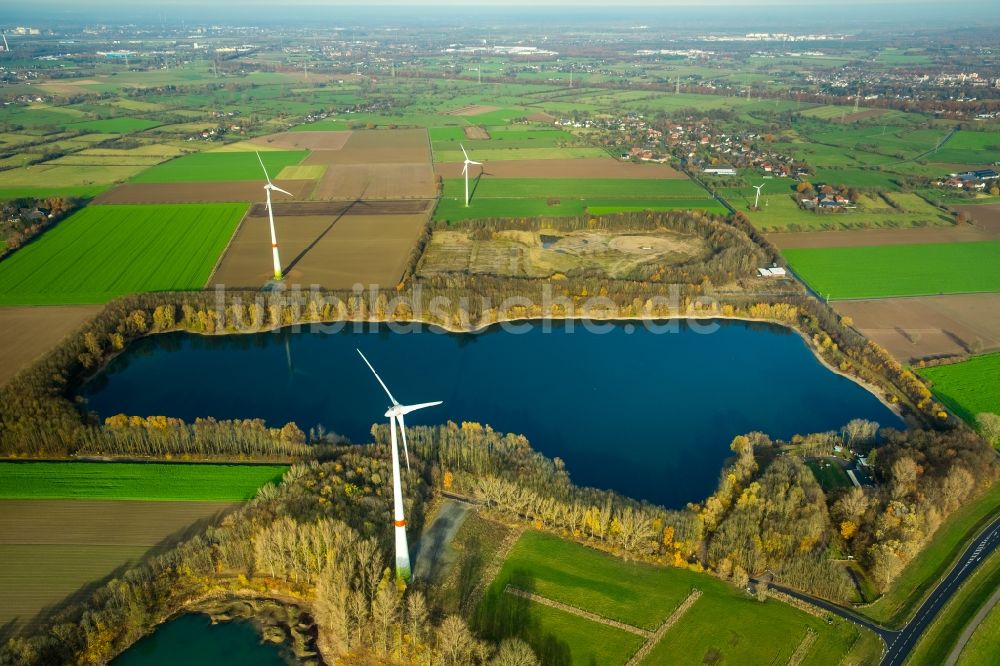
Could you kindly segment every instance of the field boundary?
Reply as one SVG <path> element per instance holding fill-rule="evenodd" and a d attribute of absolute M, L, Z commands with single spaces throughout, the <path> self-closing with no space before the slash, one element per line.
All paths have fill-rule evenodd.
<path fill-rule="evenodd" d="M 799 666 L 805 658 L 814 643 L 818 637 L 815 631 L 807 627 L 807 632 L 788 661 L 788 666 Z"/>
<path fill-rule="evenodd" d="M 647 644 L 652 641 L 655 634 L 647 630 L 599 615 L 571 605 L 548 598 L 538 594 L 526 591 L 508 584 L 504 589 L 505 593 L 532 601 L 582 618 L 590 621 L 625 631 L 647 639 Z"/>
<path fill-rule="evenodd" d="M 662 639 L 669 629 L 673 627 L 690 609 L 697 600 L 701 597 L 702 593 L 701 589 L 694 589 L 688 596 L 655 631 L 626 664 L 626 666 L 636 666 L 643 661 Z"/>
<path fill-rule="evenodd" d="M 224 249 L 219 254 L 205 283 L 203 284 L 202 289 L 208 289 L 213 282 L 213 279 L 223 260 L 229 251 L 235 239 L 249 215 L 252 206 L 248 206 L 247 209 L 232 233 Z"/>
<path fill-rule="evenodd" d="M 522 526 L 517 526 L 512 529 L 495 553 L 493 559 L 487 569 L 483 571 L 476 586 L 463 602 L 463 612 L 467 614 L 477 607 L 487 588 L 498 575 L 504 563 L 509 557 L 513 549 L 526 529 Z"/>

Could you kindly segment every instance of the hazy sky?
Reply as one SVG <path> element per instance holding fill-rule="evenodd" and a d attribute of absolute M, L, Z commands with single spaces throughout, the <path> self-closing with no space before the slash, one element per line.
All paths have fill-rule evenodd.
<path fill-rule="evenodd" d="M 4 5 L 8 7 L 29 8 L 54 8 L 84 11 L 89 7 L 100 7 L 116 6 L 134 8 L 139 5 L 146 7 L 154 6 L 162 8 L 189 6 L 200 6 L 213 9 L 229 6 L 244 7 L 251 5 L 345 7 L 361 7 L 374 5 L 405 6 L 409 7 L 459 5 L 468 7 L 483 6 L 559 6 L 574 7 L 582 5 L 612 8 L 616 6 L 644 6 L 660 8 L 673 7 L 702 7 L 707 5 L 748 7 L 786 5 L 803 7 L 803 0 L 624 0 L 619 3 L 610 3 L 606 0 L 377 0 L 291 0 L 285 1 L 265 0 L 148 0 L 138 3 L 134 0 L 5 0 Z M 848 0 L 810 0 L 807 6 L 878 5 L 893 5 L 942 4 L 938 0 Z M 993 0 L 987 0 L 985 6 Z"/>

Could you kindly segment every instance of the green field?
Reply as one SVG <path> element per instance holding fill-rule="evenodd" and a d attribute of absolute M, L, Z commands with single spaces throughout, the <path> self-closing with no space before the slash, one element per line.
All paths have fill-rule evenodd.
<path fill-rule="evenodd" d="M 88 121 L 67 126 L 69 130 L 85 130 L 97 132 L 124 134 L 146 130 L 162 124 L 156 121 L 146 120 L 138 118 L 122 117 L 118 118 Z"/>
<path fill-rule="evenodd" d="M 966 361 L 955 364 L 933 367 L 920 370 L 920 374 L 932 381 L 934 394 L 950 409 L 974 427 L 976 415 L 985 412 L 1000 414 L 1000 353 L 993 353 L 972 358 Z"/>
<path fill-rule="evenodd" d="M 828 492 L 839 488 L 848 488 L 853 485 L 849 477 L 843 467 L 837 462 L 820 459 L 808 461 L 807 465 L 812 471 L 822 487 L 824 491 Z"/>
<path fill-rule="evenodd" d="M 916 645 L 907 663 L 913 666 L 937 666 L 945 663 L 963 630 L 982 606 L 1000 586 L 1000 551 L 994 551 L 958 589 L 929 627 L 925 631 Z M 993 654 L 991 661 L 982 663 L 996 663 L 997 654 Z M 969 659 L 975 658 L 975 654 L 970 652 Z M 997 642 L 994 635 L 992 641 Z"/>
<path fill-rule="evenodd" d="M 668 210 L 697 208 L 721 213 L 724 209 L 697 184 L 687 179 L 653 180 L 603 179 L 524 179 L 494 178 L 484 176 L 476 181 L 470 181 L 471 200 L 468 209 L 464 205 L 464 181 L 460 178 L 444 179 L 444 191 L 434 218 L 453 221 L 490 217 L 581 216 L 589 209 L 595 209 L 594 214 L 605 214 L 622 210 Z"/>
<path fill-rule="evenodd" d="M 833 299 L 926 295 L 952 293 L 1000 291 L 1000 241 L 948 244 L 920 244 L 831 248 L 788 249 L 783 252 L 795 272 L 823 297 Z"/>
<path fill-rule="evenodd" d="M 92 206 L 75 213 L 0 263 L 0 303 L 9 305 L 101 303 L 124 294 L 146 291 L 200 289 L 205 285 L 217 260 L 247 208 L 244 204 L 209 204 L 205 205 L 146 205 Z"/>
<path fill-rule="evenodd" d="M 107 186 L 83 186 L 85 187 L 45 188 L 0 188 L 0 201 L 24 197 L 35 198 L 43 198 L 55 196 L 88 198 L 92 198 L 98 194 L 106 190 Z"/>
<path fill-rule="evenodd" d="M 744 592 L 714 577 L 683 570 L 625 561 L 545 533 L 528 531 L 518 541 L 477 610 L 476 619 L 492 635 L 521 635 L 552 663 L 593 664 L 624 664 L 644 640 L 617 628 L 502 592 L 508 584 L 598 615 L 652 631 L 696 588 L 704 593 L 662 639 L 644 663 L 648 664 L 757 663 L 786 663 L 809 629 L 817 633 L 816 643 L 809 649 L 804 664 L 839 664 L 848 654 L 855 664 L 877 660 L 880 646 L 875 636 L 839 619 L 826 621 L 771 599 L 762 605 Z"/>
<path fill-rule="evenodd" d="M 257 180 L 262 180 L 264 175 L 254 152 L 207 152 L 183 156 L 144 171 L 133 178 L 131 182 L 142 183 L 195 182 L 211 182 Z M 260 153 L 269 174 L 273 178 L 285 167 L 297 165 L 308 155 L 308 151 L 265 151 Z"/>
<path fill-rule="evenodd" d="M 0 462 L 0 499 L 95 499 L 185 501 L 241 501 L 251 499 L 262 485 L 279 480 L 286 470 L 286 466 L 260 465 L 46 462 Z"/>
<path fill-rule="evenodd" d="M 977 628 L 963 650 L 958 661 L 958 666 L 993 666 L 1000 651 L 1000 603 L 990 612 Z"/>
<path fill-rule="evenodd" d="M 755 191 L 751 188 L 725 188 L 719 191 L 733 206 L 747 215 L 756 228 L 765 231 L 811 231 L 862 228 L 903 228 L 916 226 L 949 225 L 953 223 L 951 216 L 913 193 L 888 192 L 883 196 L 859 196 L 856 208 L 841 212 L 818 212 L 802 209 L 793 198 L 790 183 L 786 182 L 766 183 L 761 196 L 761 209 L 756 211 L 748 209 L 754 203 Z M 829 182 L 840 184 L 837 178 L 831 178 Z M 896 206 L 890 205 L 886 198 L 892 199 Z"/>

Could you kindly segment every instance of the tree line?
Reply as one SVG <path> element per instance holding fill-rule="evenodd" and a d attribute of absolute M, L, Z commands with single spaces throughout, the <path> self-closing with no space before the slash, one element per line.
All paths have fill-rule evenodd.
<path fill-rule="evenodd" d="M 180 612 L 197 611 L 202 602 L 228 597 L 269 599 L 302 608 L 311 616 L 320 631 L 315 646 L 326 663 L 441 664 L 451 666 L 531 666 L 539 664 L 529 646 L 514 638 L 495 645 L 477 638 L 460 616 L 444 615 L 429 604 L 422 589 L 398 582 L 389 568 L 391 492 L 386 492 L 390 469 L 384 447 L 344 447 L 333 460 L 292 467 L 279 485 L 264 486 L 257 497 L 213 527 L 109 581 L 81 603 L 60 611 L 34 635 L 12 638 L 0 651 L 0 664 L 26 666 L 60 663 L 68 664 L 105 663 L 162 622 Z M 408 497 L 415 515 L 422 515 L 424 495 L 419 490 Z M 418 460 L 409 480 L 418 487 L 427 467 Z"/>

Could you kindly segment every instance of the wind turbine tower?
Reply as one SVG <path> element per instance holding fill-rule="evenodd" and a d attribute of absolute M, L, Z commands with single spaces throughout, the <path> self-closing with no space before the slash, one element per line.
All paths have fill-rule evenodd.
<path fill-rule="evenodd" d="M 5 33 L 2 34 L 4 49 L 3 47 L 4 52 L 9 53 L 10 51 L 8 42 L 7 42 Z"/>
<path fill-rule="evenodd" d="M 761 191 L 764 186 L 763 182 L 760 186 L 753 186 L 756 191 L 756 195 L 755 200 L 754 209 L 757 210 L 759 209 L 759 202 Z"/>
<path fill-rule="evenodd" d="M 410 470 L 405 427 L 404 416 L 417 410 L 442 404 L 442 401 L 438 401 L 408 405 L 401 405 L 392 395 L 376 371 L 361 351 L 357 350 L 360 355 L 386 393 L 392 403 L 385 414 L 390 422 L 393 490 L 395 545 L 395 561 L 397 578 L 409 581 L 411 577 L 411 569 L 406 532 L 406 525 L 402 497 L 400 468 L 396 426 L 399 425 L 408 471 Z"/>
<path fill-rule="evenodd" d="M 283 279 L 281 265 L 279 255 L 279 248 L 276 237 L 272 204 L 272 191 L 280 192 L 289 196 L 293 196 L 292 194 L 274 185 L 270 180 L 264 164 L 258 151 L 257 156 L 265 176 L 266 184 L 264 187 L 266 194 L 266 205 L 269 219 L 274 275 L 274 279 L 279 281 Z"/>
<path fill-rule="evenodd" d="M 463 174 L 465 182 L 465 206 L 468 207 L 470 202 L 469 183 L 469 165 L 482 165 L 482 163 L 471 160 L 463 146 L 460 144 L 464 157 L 464 161 Z"/>

